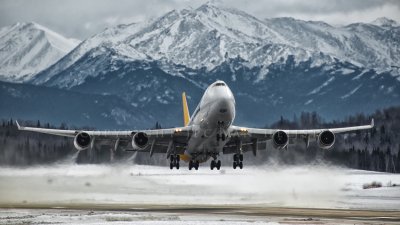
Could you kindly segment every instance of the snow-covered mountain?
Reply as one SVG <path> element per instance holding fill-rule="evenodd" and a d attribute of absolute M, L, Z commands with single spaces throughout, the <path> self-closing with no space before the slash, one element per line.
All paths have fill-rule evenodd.
<path fill-rule="evenodd" d="M 298 20 L 291 18 L 275 18 L 266 20 L 266 24 L 287 39 L 291 46 L 301 47 L 306 50 L 313 51 L 319 51 L 333 56 L 342 60 L 351 62 L 362 67 L 384 70 L 390 70 L 392 66 L 400 66 L 400 27 L 390 26 L 384 26 L 372 24 L 358 23 L 352 24 L 342 27 L 335 27 L 323 22 L 307 21 Z"/>
<path fill-rule="evenodd" d="M 188 94 L 189 107 L 194 108 L 206 86 L 217 79 L 226 81 L 235 94 L 238 109 L 237 122 L 243 124 L 261 126 L 265 123 L 274 121 L 281 115 L 289 117 L 302 111 L 316 111 L 328 119 L 337 119 L 359 112 L 371 112 L 383 107 L 400 104 L 399 37 L 399 27 L 393 25 L 357 23 L 342 27 L 335 27 L 322 22 L 296 20 L 291 18 L 281 18 L 262 20 L 241 11 L 222 7 L 209 3 L 194 9 L 174 10 L 160 17 L 147 22 L 119 26 L 108 29 L 84 41 L 73 50 L 53 65 L 39 73 L 29 81 L 34 84 L 59 88 L 76 93 L 114 97 L 136 112 L 145 112 L 150 123 L 160 122 L 165 126 L 181 125 L 181 110 L 179 96 L 185 90 Z M 98 114 L 116 111 L 109 104 L 106 110 Z"/>
<path fill-rule="evenodd" d="M 400 26 L 400 24 L 394 20 L 384 17 L 381 17 L 371 22 L 371 24 L 379 26 L 388 27 L 396 27 Z"/>
<path fill-rule="evenodd" d="M 239 10 L 217 6 L 211 3 L 207 3 L 195 9 L 174 10 L 154 20 L 139 24 L 121 25 L 107 30 L 86 40 L 68 55 L 34 79 L 34 84 L 43 84 L 72 66 L 86 54 L 104 54 L 104 47 L 119 54 L 126 60 L 151 60 L 165 63 L 164 71 L 171 73 L 180 74 L 174 70 L 175 65 L 180 65 L 197 70 L 204 68 L 209 71 L 220 65 L 227 60 L 239 57 L 244 60 L 248 68 L 263 65 L 265 68 L 274 63 L 287 60 L 289 56 L 293 56 L 296 63 L 312 60 L 314 67 L 322 64 L 331 65 L 338 60 L 342 62 L 349 62 L 361 68 L 374 69 L 381 71 L 389 71 L 400 66 L 400 28 L 390 22 L 391 26 L 381 25 L 390 23 L 381 18 L 373 24 L 358 23 L 342 27 L 335 27 L 322 22 L 296 20 L 291 18 L 280 18 L 261 20 Z M 82 74 L 74 74 L 73 77 L 54 80 L 49 83 L 61 87 L 70 87 L 83 83 L 87 76 L 96 76 L 98 71 L 90 71 L 90 75 L 83 70 Z M 260 74 L 260 78 L 264 77 L 269 73 L 267 69 Z M 393 73 L 398 75 L 396 68 Z"/>
<path fill-rule="evenodd" d="M 285 38 L 268 27 L 265 22 L 241 11 L 216 6 L 212 4 L 206 4 L 196 9 L 178 11 L 174 10 L 157 19 L 141 24 L 133 24 L 120 27 L 115 27 L 86 40 L 77 48 L 55 65 L 44 72 L 35 79 L 34 83 L 41 84 L 70 67 L 74 63 L 78 61 L 84 54 L 103 45 L 119 53 L 124 48 L 124 55 L 131 60 L 142 60 L 144 55 L 149 59 L 163 62 L 167 65 L 181 65 L 193 69 L 205 68 L 209 71 L 228 59 L 239 57 L 245 59 L 252 66 L 263 64 L 268 65 L 294 54 L 299 61 L 304 61 L 311 57 L 319 58 L 319 52 L 312 52 L 299 48 L 287 45 Z M 265 45 L 275 45 L 264 53 Z M 63 83 L 58 86 L 68 87 L 72 85 Z M 80 75 L 78 79 L 86 79 Z M 258 55 L 261 51 L 264 55 Z M 172 69 L 168 66 L 168 72 Z"/>
<path fill-rule="evenodd" d="M 57 33 L 37 23 L 30 22 L 28 23 L 18 23 L 0 29 L 0 80 L 16 82 L 22 82 L 30 80 L 34 75 L 56 62 L 74 48 L 78 45 L 79 41 L 74 39 L 68 39 Z"/>

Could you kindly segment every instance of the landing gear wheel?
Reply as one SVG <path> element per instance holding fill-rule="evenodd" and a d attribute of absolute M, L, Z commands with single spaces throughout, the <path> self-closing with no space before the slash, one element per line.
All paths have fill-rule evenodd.
<path fill-rule="evenodd" d="M 198 170 L 199 166 L 199 161 L 196 161 L 195 164 L 195 169 Z"/>
<path fill-rule="evenodd" d="M 221 166 L 221 162 L 219 159 L 216 164 L 217 171 L 218 170 L 220 170 Z"/>
<path fill-rule="evenodd" d="M 220 134 L 216 134 L 216 139 L 218 143 L 220 139 Z"/>
<path fill-rule="evenodd" d="M 193 161 L 191 159 L 189 162 L 189 170 L 192 170 L 193 166 Z"/>
<path fill-rule="evenodd" d="M 172 168 L 176 167 L 176 169 L 179 169 L 180 165 L 179 166 L 180 156 L 178 155 L 170 155 L 170 169 L 174 169 Z"/>
<path fill-rule="evenodd" d="M 233 159 L 233 167 L 235 170 L 238 166 L 241 170 L 243 167 L 243 154 L 234 154 Z"/>
<path fill-rule="evenodd" d="M 221 135 L 221 140 L 224 141 L 225 141 L 226 137 L 226 135 L 224 134 Z"/>
<path fill-rule="evenodd" d="M 215 160 L 212 160 L 210 164 L 210 169 L 212 170 L 216 167 L 216 163 Z"/>

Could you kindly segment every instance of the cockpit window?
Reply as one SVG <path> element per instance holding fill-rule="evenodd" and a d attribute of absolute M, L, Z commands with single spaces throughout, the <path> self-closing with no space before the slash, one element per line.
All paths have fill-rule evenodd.
<path fill-rule="evenodd" d="M 225 86 L 225 84 L 223 83 L 216 83 L 215 86 Z"/>

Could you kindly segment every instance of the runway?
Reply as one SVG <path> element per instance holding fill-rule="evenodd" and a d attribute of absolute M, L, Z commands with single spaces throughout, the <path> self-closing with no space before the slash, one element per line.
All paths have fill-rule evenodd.
<path fill-rule="evenodd" d="M 180 206 L 168 205 L 66 205 L 54 206 L 44 205 L 30 206 L 30 208 L 24 208 L 27 206 L 20 205 L 18 206 L 1 206 L 10 208 L 2 208 L 0 215 L 0 224 L 19 224 L 24 223 L 47 224 L 57 223 L 76 224 L 97 224 L 101 221 L 106 222 L 133 222 L 137 223 L 146 222 L 152 224 L 175 224 L 178 222 L 187 222 L 183 224 L 198 224 L 201 222 L 205 224 L 252 224 L 256 223 L 267 224 L 383 224 L 398 224 L 400 221 L 400 211 L 349 210 L 347 209 L 323 209 L 301 208 L 268 207 L 252 206 L 211 206 L 203 205 L 199 206 L 191 205 Z"/>
<path fill-rule="evenodd" d="M 129 165 L 87 165 L 62 164 L 43 167 L 13 168 L 0 168 L 0 224 L 19 224 L 23 223 L 44 224 L 98 224 L 111 221 L 117 224 L 125 224 L 129 221 L 138 224 L 318 224 L 400 224 L 400 187 L 392 184 L 400 184 L 400 175 L 356 170 L 327 166 L 304 166 L 284 167 L 267 165 L 256 167 L 247 167 L 243 170 L 234 170 L 225 167 L 220 171 L 212 171 L 207 168 L 200 168 L 199 171 L 177 170 L 162 167 Z M 379 181 L 383 187 L 371 189 L 363 189 L 363 184 Z"/>

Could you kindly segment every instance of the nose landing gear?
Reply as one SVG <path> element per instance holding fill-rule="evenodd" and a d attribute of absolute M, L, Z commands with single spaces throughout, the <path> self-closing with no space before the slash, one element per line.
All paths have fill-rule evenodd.
<path fill-rule="evenodd" d="M 223 132 L 222 134 L 217 133 L 216 135 L 216 139 L 218 143 L 220 140 L 225 141 L 226 140 L 226 136 Z"/>
<path fill-rule="evenodd" d="M 217 122 L 218 126 L 218 131 L 216 135 L 216 139 L 218 143 L 220 140 L 225 141 L 227 137 L 225 133 L 223 131 L 223 127 L 225 126 L 225 122 L 223 121 L 219 121 Z"/>
<path fill-rule="evenodd" d="M 233 169 L 236 169 L 238 166 L 241 170 L 243 167 L 243 154 L 234 154 L 233 159 Z"/>

